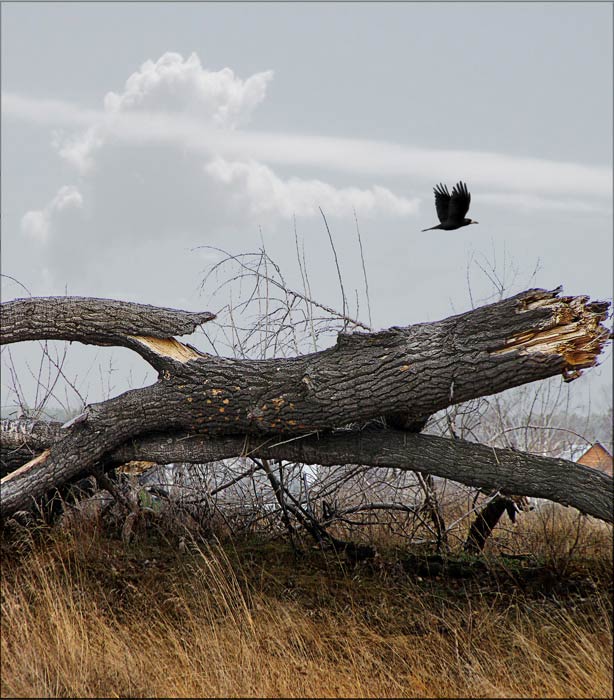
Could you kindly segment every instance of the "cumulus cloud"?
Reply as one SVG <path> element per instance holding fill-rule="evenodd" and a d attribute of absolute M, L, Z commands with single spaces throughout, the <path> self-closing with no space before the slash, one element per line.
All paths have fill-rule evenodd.
<path fill-rule="evenodd" d="M 84 175 L 91 171 L 94 165 L 94 158 L 96 151 L 103 147 L 105 142 L 104 133 L 104 128 L 100 125 L 95 125 L 88 128 L 83 132 L 73 136 L 65 136 L 58 132 L 55 133 L 52 143 L 57 150 L 61 158 L 71 165 L 82 175 Z"/>
<path fill-rule="evenodd" d="M 351 214 L 406 216 L 416 213 L 417 202 L 396 195 L 386 188 L 376 185 L 366 189 L 334 186 L 321 180 L 293 178 L 285 180 L 257 159 L 238 157 L 256 143 L 237 129 L 248 124 L 255 110 L 264 98 L 274 72 L 265 70 L 242 80 L 229 67 L 215 72 L 204 68 L 196 53 L 185 59 L 179 54 L 168 52 L 155 61 L 148 60 L 126 80 L 123 91 L 106 93 L 103 111 L 81 131 L 73 133 L 56 132 L 52 141 L 59 155 L 85 178 L 98 199 L 104 190 L 115 190 L 116 204 L 128 209 L 130 204 L 113 183 L 118 180 L 126 190 L 137 190 L 133 205 L 140 199 L 137 193 L 149 188 L 151 213 L 161 201 L 175 205 L 177 227 L 185 231 L 191 227 L 184 214 L 191 212 L 203 220 L 202 205 L 214 202 L 222 215 L 242 213 L 246 217 L 288 218 L 292 216 L 315 216 L 320 205 L 331 215 L 346 216 Z M 24 230 L 37 231 L 40 240 L 48 238 L 54 209 L 44 212 L 29 212 L 25 218 Z M 49 105 L 50 119 L 79 125 L 86 122 L 77 111 L 71 115 L 69 106 L 54 102 Z M 23 98 L 8 95 L 8 112 L 38 119 L 41 113 Z M 166 219 L 164 213 L 157 210 L 155 220 Z M 153 224 L 154 217 L 145 215 Z"/>
<path fill-rule="evenodd" d="M 231 162 L 218 158 L 207 164 L 205 171 L 215 179 L 232 187 L 237 197 L 248 210 L 250 215 L 273 214 L 289 219 L 293 216 L 313 216 L 318 214 L 318 207 L 333 215 L 343 217 L 352 217 L 354 210 L 360 216 L 392 215 L 403 216 L 415 214 L 418 206 L 418 201 L 396 196 L 390 190 L 376 185 L 369 189 L 361 189 L 353 187 L 337 188 L 316 179 L 307 180 L 296 178 L 284 180 L 279 177 L 268 167 L 255 161 L 245 162 Z"/>
<path fill-rule="evenodd" d="M 57 193 L 49 203 L 40 210 L 30 210 L 21 218 L 21 228 L 24 235 L 38 242 L 44 243 L 48 240 L 54 216 L 61 213 L 69 210 L 80 209 L 83 207 L 83 196 L 75 186 L 64 186 L 59 189 Z"/>
<path fill-rule="evenodd" d="M 175 132 L 169 124 L 184 114 L 202 127 L 229 130 L 248 123 L 254 110 L 264 100 L 268 83 L 272 80 L 273 72 L 267 71 L 254 74 L 246 80 L 239 79 L 229 67 L 215 72 L 204 69 L 199 58 L 194 52 L 185 61 L 179 53 L 167 52 L 157 61 L 148 60 L 127 79 L 122 92 L 108 92 L 104 98 L 104 110 L 84 132 L 69 137 L 56 136 L 55 144 L 60 156 L 84 174 L 93 169 L 95 155 L 105 144 L 117 138 L 135 138 L 142 141 L 144 136 L 152 135 L 151 123 L 168 136 Z M 52 117 L 62 117 L 66 112 L 56 104 L 51 105 Z M 21 99 L 14 107 L 34 113 Z M 75 115 L 74 122 L 82 121 Z M 152 119 L 150 115 L 161 115 Z"/>
<path fill-rule="evenodd" d="M 184 267 L 190 248 L 203 244 L 222 244 L 234 235 L 233 247 L 248 247 L 259 224 L 266 225 L 273 234 L 288 229 L 287 220 L 294 216 L 319 222 L 318 206 L 328 215 L 352 220 L 354 211 L 362 218 L 396 218 L 389 226 L 405 227 L 403 219 L 418 214 L 417 191 L 427 196 L 430 209 L 432 183 L 442 180 L 452 184 L 462 174 L 483 202 L 512 208 L 576 211 L 602 211 L 610 204 L 611 174 L 607 168 L 509 156 L 504 154 L 422 149 L 386 142 L 304 134 L 255 131 L 249 122 L 265 98 L 274 73 L 266 70 L 242 79 L 229 68 L 214 71 L 204 67 L 196 53 L 186 58 L 176 53 L 165 53 L 156 61 L 148 60 L 129 76 L 121 90 L 107 93 L 98 111 L 55 100 L 39 100 L 12 94 L 3 94 L 2 111 L 7 116 L 54 127 L 53 144 L 59 157 L 77 173 L 78 182 L 61 188 L 51 201 L 24 214 L 21 221 L 22 235 L 39 244 L 42 262 L 59 281 L 82 279 L 86 285 L 103 284 L 109 274 L 153 278 L 171 264 L 172 252 Z M 383 178 L 403 178 L 403 195 L 382 185 Z M 301 176 L 306 168 L 319 168 L 318 178 Z M 87 201 L 87 216 L 75 216 Z"/>
<path fill-rule="evenodd" d="M 148 59 L 139 70 L 129 77 L 122 93 L 109 92 L 104 99 L 105 112 L 113 114 L 135 111 L 157 111 L 182 112 L 199 121 L 216 127 L 233 129 L 242 124 L 248 123 L 255 108 L 264 100 L 268 83 L 272 80 L 273 71 L 258 72 L 243 82 L 229 67 L 216 72 L 204 69 L 197 54 L 192 53 L 185 61 L 179 53 L 167 52 L 156 63 Z"/>

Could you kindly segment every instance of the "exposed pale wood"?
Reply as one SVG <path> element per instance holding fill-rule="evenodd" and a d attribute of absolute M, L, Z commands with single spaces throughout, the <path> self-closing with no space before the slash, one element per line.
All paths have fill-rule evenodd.
<path fill-rule="evenodd" d="M 198 352 L 189 346 L 183 344 L 173 338 L 158 338 L 143 336 L 128 336 L 148 348 L 159 356 L 170 358 L 178 362 L 184 363 L 203 356 L 203 354 Z"/>
<path fill-rule="evenodd" d="M 240 360 L 204 355 L 164 337 L 155 342 L 142 339 L 160 335 L 140 329 L 131 304 L 126 311 L 130 320 L 122 319 L 119 306 L 109 324 L 116 339 L 123 322 L 129 324 L 129 333 L 119 343 L 138 351 L 159 370 L 159 380 L 151 386 L 131 391 L 103 403 L 88 406 L 78 422 L 67 427 L 43 464 L 38 464 L 3 484 L 1 513 L 4 518 L 45 493 L 88 470 L 127 441 L 148 433 L 185 431 L 211 437 L 230 435 L 283 435 L 285 439 L 383 416 L 396 417 L 396 424 L 419 430 L 428 415 L 453 404 L 559 374 L 570 380 L 578 376 L 583 368 L 594 365 L 610 333 L 602 324 L 607 315 L 607 302 L 588 302 L 587 297 L 560 297 L 559 291 L 535 290 L 439 321 L 369 333 L 340 334 L 335 345 L 324 351 L 288 359 Z M 57 310 L 57 301 L 39 300 L 36 327 L 27 337 L 57 337 L 57 320 L 51 311 L 43 311 L 47 301 Z M 104 316 L 97 315 L 95 324 L 90 319 L 79 332 L 79 321 L 65 319 L 74 340 L 81 334 L 83 342 L 100 342 L 104 336 Z M 26 328 L 27 317 L 15 320 L 16 308 L 12 307 L 13 325 Z M 189 328 L 213 315 L 207 314 L 186 320 Z M 75 308 L 89 309 L 87 300 L 81 300 Z M 92 300 L 99 315 L 101 300 Z M 515 487 L 509 492 L 530 494 Z M 14 329 L 12 338 L 24 336 Z"/>

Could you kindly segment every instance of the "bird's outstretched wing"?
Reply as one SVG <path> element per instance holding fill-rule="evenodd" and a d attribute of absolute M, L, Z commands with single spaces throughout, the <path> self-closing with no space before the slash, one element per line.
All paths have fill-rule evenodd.
<path fill-rule="evenodd" d="M 434 188 L 436 212 L 441 224 L 445 223 L 448 218 L 449 207 L 451 198 L 447 186 L 440 184 Z"/>
<path fill-rule="evenodd" d="M 462 223 L 469 209 L 471 197 L 464 182 L 460 182 L 454 186 L 451 197 L 449 201 L 448 216 L 448 221 L 456 223 Z"/>

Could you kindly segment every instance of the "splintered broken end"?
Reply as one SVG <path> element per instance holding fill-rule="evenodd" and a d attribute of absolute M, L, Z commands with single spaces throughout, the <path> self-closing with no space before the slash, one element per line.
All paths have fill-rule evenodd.
<path fill-rule="evenodd" d="M 128 336 L 155 353 L 160 356 L 167 357 L 179 362 L 184 363 L 202 357 L 202 353 L 192 346 L 181 343 L 174 338 L 158 338 L 147 336 Z"/>
<path fill-rule="evenodd" d="M 572 369 L 564 368 L 562 371 L 562 375 L 564 383 L 569 383 L 580 377 L 582 375 L 582 371 L 578 369 Z"/>

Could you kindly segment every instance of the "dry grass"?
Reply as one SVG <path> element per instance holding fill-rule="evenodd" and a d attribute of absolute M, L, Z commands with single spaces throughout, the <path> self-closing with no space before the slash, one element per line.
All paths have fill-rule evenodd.
<path fill-rule="evenodd" d="M 611 697 L 612 689 L 611 530 L 592 522 L 579 537 L 575 553 L 563 549 L 564 575 L 543 558 L 538 567 L 513 562 L 489 564 L 481 574 L 467 577 L 419 576 L 404 565 L 401 551 L 385 551 L 382 565 L 350 567 L 344 562 L 308 548 L 298 557 L 286 545 L 254 543 L 191 546 L 184 553 L 150 538 L 129 547 L 89 526 L 73 532 L 47 531 L 4 549 L 2 587 L 2 657 L 1 692 L 4 697 L 108 697 L 131 696 L 186 697 L 260 696 L 279 697 Z M 538 523 L 526 532 L 545 548 L 552 544 L 554 530 L 566 541 L 564 520 L 551 525 L 550 544 L 540 537 Z M 593 544 L 588 555 L 581 545 Z"/>

